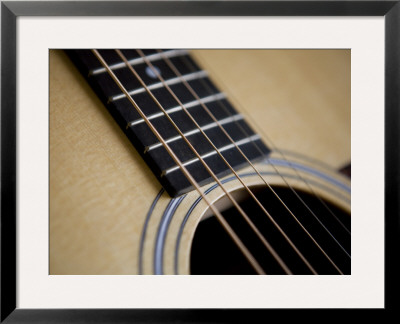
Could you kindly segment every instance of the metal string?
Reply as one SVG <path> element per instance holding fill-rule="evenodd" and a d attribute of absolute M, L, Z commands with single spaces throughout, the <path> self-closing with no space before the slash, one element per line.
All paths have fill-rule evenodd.
<path fill-rule="evenodd" d="M 198 95 L 188 82 L 184 79 L 182 75 L 173 63 L 169 58 L 163 55 L 161 50 L 157 50 L 163 58 L 163 59 L 173 71 L 181 80 L 182 82 L 196 99 L 198 100 L 203 108 L 228 138 L 251 167 L 280 202 L 315 244 L 329 261 L 336 269 L 339 273 L 343 274 L 340 269 L 333 261 L 308 231 L 284 202 L 281 198 L 271 186 L 260 173 L 251 161 L 246 156 L 241 149 L 227 132 L 222 124 L 221 125 L 217 119 L 207 107 L 201 100 Z M 252 197 L 256 200 L 257 204 L 268 214 L 257 198 L 252 194 L 250 189 L 243 184 L 248 192 L 251 193 Z M 240 127 L 243 133 L 248 137 L 248 135 L 240 124 L 241 123 L 236 122 Z M 243 183 L 240 178 L 231 167 L 233 174 Z M 260 153 L 262 152 L 258 145 L 254 142 L 252 143 L 256 146 Z M 340 243 L 331 235 L 336 242 L 340 245 Z M 283 179 L 288 186 L 286 179 Z M 299 197 L 303 202 L 306 206 L 306 203 Z M 277 173 L 277 169 L 274 166 L 274 168 Z M 200 126 L 196 125 L 200 128 Z M 329 233 L 329 231 L 325 228 Z"/>
<path fill-rule="evenodd" d="M 350 256 L 346 250 L 316 215 L 303 199 L 302 199 L 291 185 L 287 181 L 285 177 L 281 175 L 279 171 L 273 163 L 269 162 L 274 169 L 276 173 L 280 176 L 285 183 L 301 202 L 319 223 L 327 232 L 343 251 L 349 258 Z M 292 163 L 290 163 L 280 150 L 278 150 L 271 140 L 265 135 L 265 132 L 261 131 L 261 133 L 272 145 L 272 149 L 279 152 L 289 164 L 296 174 L 310 189 L 314 196 L 325 205 L 330 213 L 339 223 L 344 228 L 347 233 L 351 233 L 348 230 L 335 214 L 329 208 L 319 196 L 312 187 L 307 180 L 303 178 L 296 168 L 294 168 Z M 229 111 L 221 101 L 218 101 L 219 105 L 224 109 L 227 114 L 232 115 Z M 236 120 L 235 122 L 241 130 L 244 135 L 248 136 L 247 132 Z M 260 175 L 264 182 L 271 190 L 279 200 L 281 200 L 277 195 L 273 189 L 267 184 L 264 178 Z M 256 142 L 253 141 L 253 145 L 257 148 L 260 153 L 262 153 L 261 149 Z M 187 66 L 193 67 L 190 62 L 188 62 L 186 58 L 182 58 Z M 203 82 L 204 86 L 212 93 L 208 86 Z M 250 117 L 249 119 L 256 123 Z M 187 82 L 185 80 L 181 82 Z M 249 114 L 246 114 L 248 118 Z M 223 128 L 222 124 L 220 128 Z M 293 213 L 289 212 L 294 216 Z M 239 151 L 241 149 L 238 147 Z"/>
<path fill-rule="evenodd" d="M 133 99 L 117 77 L 110 68 L 101 55 L 97 50 L 93 49 L 92 52 L 97 58 L 117 85 L 126 96 L 130 102 L 157 138 L 163 145 L 169 154 L 179 166 L 187 179 L 192 184 L 202 197 L 206 203 L 216 216 L 218 220 L 235 243 L 252 266 L 258 274 L 266 274 L 254 257 L 233 230 L 222 215 L 209 200 L 196 181 L 191 175 L 183 164 L 153 125 Z"/>
<path fill-rule="evenodd" d="M 337 270 L 342 273 L 340 270 L 326 254 L 318 244 L 299 221 L 290 210 L 282 200 L 270 186 L 261 175 L 252 163 L 248 159 L 247 157 L 239 147 L 233 140 L 216 118 L 212 114 L 198 96 L 195 92 L 169 59 L 165 57 L 161 51 L 159 51 L 164 60 L 182 81 L 182 82 L 200 103 L 210 116 L 214 120 L 218 126 L 225 134 L 228 138 L 236 147 L 241 154 L 247 161 L 264 182 L 281 202 L 297 222 L 310 237 Z M 286 238 L 291 242 L 284 232 L 279 227 L 271 216 L 265 209 L 252 192 L 244 183 L 215 146 L 184 106 L 165 82 L 159 74 L 151 63 L 142 52 L 138 50 L 139 55 L 140 55 L 149 67 L 153 70 L 154 74 L 158 76 L 164 86 L 171 94 L 179 104 L 185 112 L 192 120 L 200 131 L 206 138 L 238 179 L 246 189 L 251 196 L 255 199 L 257 203 L 260 207 L 277 227 Z M 231 200 L 232 202 L 256 233 L 273 255 L 276 253 L 254 225 L 248 218 L 237 203 L 226 190 L 219 181 L 208 166 L 205 163 L 185 137 L 183 133 L 179 129 L 176 125 L 173 125 L 198 157 L 199 159 L 214 178 L 223 190 Z M 170 121 L 174 124 L 173 120 L 170 118 L 163 108 L 158 102 L 136 72 L 128 62 L 121 52 L 117 50 L 118 55 L 123 59 L 126 65 L 132 72 L 135 76 L 142 84 L 143 88 L 151 95 L 154 101 L 156 101 L 160 108 Z M 121 88 L 120 85 L 123 87 L 119 80 L 115 76 L 112 71 L 109 67 L 107 69 L 107 63 L 103 60 L 98 57 L 98 54 L 101 58 L 101 55 L 95 50 L 93 51 L 107 71 L 118 85 L 126 96 L 137 110 L 140 109 L 135 103 L 132 103 L 133 100 L 126 90 Z M 277 259 L 278 262 L 285 271 L 287 273 L 291 273 L 282 260 L 280 263 L 280 257 L 276 255 L 279 259 Z M 311 266 L 305 258 L 299 253 L 298 254 L 303 260 L 312 272 L 316 274 L 315 270 Z M 212 205 L 205 199 L 207 203 L 216 215 L 225 228 L 226 222 L 221 222 L 222 214 L 218 217 Z M 255 269 L 256 268 L 259 267 L 253 256 L 253 261 L 250 261 L 252 257 L 250 253 L 250 257 L 245 255 Z M 148 124 L 151 124 L 147 118 L 147 117 L 139 113 L 154 133 L 156 129 Z M 178 165 L 188 173 L 184 165 L 175 161 Z M 167 148 L 168 144 L 163 140 L 159 139 L 162 144 Z M 236 122 L 240 127 L 243 133 L 247 133 L 240 124 Z M 240 247 L 240 242 L 241 243 L 239 238 L 239 244 L 237 241 L 236 243 L 240 248 L 243 252 L 243 247 Z M 257 149 L 262 153 L 261 149 L 259 148 L 257 144 L 253 142 L 254 145 L 256 145 Z M 294 190 L 286 181 L 284 178 L 285 183 L 293 190 Z M 292 247 L 297 251 L 299 250 L 295 247 L 292 242 Z M 233 235 L 228 231 L 231 237 L 237 235 L 233 233 Z M 202 196 L 205 198 L 204 194 L 203 194 L 198 190 Z M 227 114 L 231 114 L 229 110 Z M 155 135 L 158 137 L 162 137 L 158 134 L 159 136 Z M 227 111 L 226 107 L 223 108 Z M 193 186 L 197 189 L 195 185 Z M 276 170 L 278 173 L 280 172 Z M 259 273 L 261 272 L 257 271 Z"/>
<path fill-rule="evenodd" d="M 171 89 L 162 77 L 156 70 L 151 62 L 146 57 L 141 50 L 136 50 L 146 63 L 158 77 L 164 86 L 170 93 L 182 108 L 182 109 L 192 121 L 206 139 L 212 146 L 217 153 L 253 199 L 266 215 L 293 249 L 306 265 L 312 273 L 316 274 L 315 270 L 275 220 L 240 177 L 214 144 L 205 133 L 190 113 Z M 204 105 L 198 96 L 182 76 L 177 69 L 166 61 L 164 56 L 164 59 L 177 76 L 179 77 L 192 94 L 202 105 L 225 134 L 250 164 L 254 167 L 252 163 L 247 158 L 238 146 L 222 127 L 218 121 Z M 281 202 L 292 215 L 313 241 L 340 273 L 340 270 L 327 255 L 318 244 L 306 230 L 280 198 L 277 196 Z M 241 212 L 241 208 L 233 198 L 229 192 L 223 188 L 224 191 L 237 209 Z M 261 176 L 257 170 L 256 170 L 259 176 Z M 216 181 L 217 177 L 213 176 Z M 184 135 L 180 132 L 182 136 Z M 247 216 L 241 215 L 245 217 Z"/>
<path fill-rule="evenodd" d="M 268 241 L 265 238 L 233 197 L 226 189 L 221 182 L 208 165 L 176 124 L 168 114 L 151 91 L 146 85 L 134 68 L 130 65 L 128 61 L 121 51 L 117 49 L 116 52 L 125 63 L 135 77 L 140 83 L 167 118 L 171 124 L 178 132 L 182 138 L 194 153 L 202 164 L 224 192 L 228 197 L 241 215 L 256 234 L 257 236 L 279 264 L 286 273 L 291 274 L 290 270 Z M 139 49 L 138 52 L 146 62 L 148 64 L 149 62 L 142 52 Z M 175 94 L 171 93 L 180 105 L 185 109 Z M 165 87 L 171 91 L 169 87 L 162 78 L 160 79 Z M 154 70 L 155 76 L 159 73 L 151 66 Z"/>

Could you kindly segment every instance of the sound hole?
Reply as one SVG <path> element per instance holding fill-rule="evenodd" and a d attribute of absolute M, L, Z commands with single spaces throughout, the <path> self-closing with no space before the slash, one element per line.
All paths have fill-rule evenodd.
<path fill-rule="evenodd" d="M 281 187 L 274 187 L 275 191 L 284 202 L 288 208 L 309 233 L 309 236 L 285 207 L 268 188 L 261 188 L 252 189 L 258 199 L 305 258 L 318 274 L 340 274 L 338 267 L 343 274 L 350 274 L 351 269 L 350 250 L 351 246 L 350 225 L 350 215 L 341 209 L 324 200 L 325 206 L 315 195 L 296 190 L 301 200 L 290 189 Z M 196 230 L 192 244 L 191 255 L 191 273 L 195 275 L 227 275 L 232 274 L 245 275 L 256 274 L 254 270 L 218 221 L 214 215 L 201 221 Z M 253 199 L 249 195 L 239 204 L 289 268 L 295 274 L 313 274 L 309 268 Z M 267 274 L 281 275 L 285 273 L 271 254 L 257 237 L 238 211 L 232 207 L 224 210 L 222 214 Z"/>

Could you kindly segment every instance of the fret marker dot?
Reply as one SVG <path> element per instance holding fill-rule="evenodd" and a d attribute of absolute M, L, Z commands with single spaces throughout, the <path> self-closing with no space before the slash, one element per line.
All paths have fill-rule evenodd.
<path fill-rule="evenodd" d="M 154 79 L 158 78 L 159 75 L 161 75 L 160 69 L 155 66 L 152 67 L 154 67 L 154 71 L 149 65 L 145 70 L 147 75 L 152 78 Z"/>

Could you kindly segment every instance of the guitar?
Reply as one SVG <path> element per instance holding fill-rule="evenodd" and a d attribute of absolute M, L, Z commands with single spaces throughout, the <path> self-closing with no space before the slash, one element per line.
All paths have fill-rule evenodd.
<path fill-rule="evenodd" d="M 72 51 L 50 50 L 50 274 L 346 274 L 351 274 L 350 177 L 338 171 L 350 162 L 350 51 L 346 50 L 195 50 L 121 50 L 84 50 Z"/>

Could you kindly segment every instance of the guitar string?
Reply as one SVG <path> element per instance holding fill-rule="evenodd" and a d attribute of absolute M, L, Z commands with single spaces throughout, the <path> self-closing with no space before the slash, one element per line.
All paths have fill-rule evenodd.
<path fill-rule="evenodd" d="M 292 217 L 302 229 L 309 237 L 317 247 L 328 260 L 337 271 L 342 274 L 342 272 L 340 269 L 324 250 L 317 241 L 299 220 L 290 209 L 273 189 L 268 182 L 264 179 L 256 168 L 247 157 L 226 131 L 223 126 L 219 123 L 215 117 L 209 110 L 201 101 L 199 97 L 191 86 L 187 82 L 180 73 L 175 67 L 172 62 L 167 62 L 167 63 L 177 76 L 181 78 L 181 80 L 189 90 L 195 97 L 199 101 L 201 105 L 207 112 L 214 121 L 223 132 L 233 144 L 237 149 L 270 190 L 285 208 L 289 212 Z M 331 235 L 335 242 L 340 245 L 340 244 L 333 235 Z M 252 194 L 248 187 L 244 186 L 249 193 Z M 256 200 L 258 199 L 253 196 L 255 195 L 250 195 Z M 326 229 L 330 235 L 331 233 Z M 260 205 L 259 201 L 256 202 Z M 239 180 L 241 178 L 237 176 Z M 259 206 L 263 209 L 265 208 Z"/>
<path fill-rule="evenodd" d="M 151 90 L 147 86 L 133 67 L 131 66 L 126 58 L 121 51 L 117 49 L 116 52 L 125 63 L 136 79 L 140 82 L 142 86 L 150 96 L 164 114 L 171 124 L 176 130 L 189 147 L 197 157 L 202 164 L 224 192 L 237 210 L 242 216 L 263 244 L 272 255 L 285 272 L 289 274 L 291 271 L 282 259 L 268 241 L 264 237 L 259 230 L 233 197 L 227 190 L 209 166 L 204 160 L 187 138 L 182 132 L 153 94 Z M 171 94 L 181 107 L 183 105 L 172 91 Z M 143 53 L 139 50 L 138 51 L 139 55 L 146 61 L 147 59 Z M 164 80 L 160 79 L 164 86 L 171 91 L 168 85 L 166 85 Z M 310 266 L 310 270 L 316 274 L 315 270 Z M 154 70 L 155 75 L 157 75 L 156 71 Z"/>
<path fill-rule="evenodd" d="M 292 163 L 278 146 L 276 146 L 272 140 L 261 127 L 257 127 L 258 132 L 263 135 L 267 142 L 271 145 L 271 149 L 279 154 L 283 159 L 296 174 L 296 175 L 310 190 L 314 197 L 318 199 L 319 201 L 329 213 L 339 224 L 343 229 L 343 230 L 349 234 L 352 234 L 347 227 L 338 217 L 314 189 L 307 179 L 302 176 L 298 169 L 294 167 Z M 282 178 L 296 196 L 311 213 L 313 212 L 300 196 L 292 186 L 286 182 L 284 176 Z M 247 112 L 243 105 L 240 105 L 241 109 L 245 114 L 247 119 L 249 119 L 253 124 L 257 126 L 257 124 L 253 117 Z M 262 152 L 257 143 L 254 143 L 258 150 Z M 320 220 L 314 213 L 313 215 L 319 222 Z M 276 170 L 279 173 L 273 163 L 269 162 Z M 241 127 L 241 128 L 245 133 L 247 131 Z M 325 227 L 322 223 L 320 224 Z M 268 157 L 268 162 L 270 159 Z"/>
<path fill-rule="evenodd" d="M 303 181 L 311 191 L 314 196 L 323 204 L 328 211 L 343 228 L 346 232 L 350 234 L 350 232 L 346 226 L 341 221 L 337 216 L 329 207 L 319 195 L 315 191 L 311 185 L 299 172 L 293 165 L 283 152 L 284 151 L 280 150 L 266 134 L 264 130 L 260 127 L 257 127 L 257 129 L 266 139 L 271 145 L 272 150 L 278 152 L 289 165 L 293 170 L 296 173 L 297 177 Z M 251 117 L 251 114 L 248 114 L 241 104 L 240 106 L 241 111 L 245 112 L 247 118 L 252 121 L 254 125 L 257 125 L 256 121 Z M 182 57 L 182 61 L 189 67 L 191 66 L 192 70 L 196 70 L 195 69 L 192 64 L 188 61 L 186 57 Z M 220 100 L 219 103 L 227 113 L 231 115 L 229 111 Z M 236 121 L 235 122 L 241 129 L 243 133 L 247 134 L 246 130 Z M 256 142 L 253 141 L 254 145 L 256 146 L 260 153 L 262 153 L 261 149 Z M 307 205 L 300 196 L 296 195 L 302 202 L 305 206 Z M 208 88 L 210 93 L 212 93 L 211 89 L 205 84 L 203 85 Z M 292 190 L 296 193 L 294 188 L 289 184 L 288 184 Z M 271 166 L 275 168 L 274 164 L 270 162 Z M 279 173 L 278 169 L 275 171 Z M 231 98 L 234 97 L 230 94 Z"/>
<path fill-rule="evenodd" d="M 176 96 L 165 81 L 146 57 L 141 50 L 137 50 L 137 51 L 143 60 L 151 69 L 155 76 L 156 74 L 161 82 L 175 99 L 199 130 L 230 169 L 235 176 L 240 182 L 250 195 L 254 199 L 258 205 L 269 218 L 295 250 L 306 264 L 311 265 L 307 261 L 295 246 L 281 229 L 279 226 L 253 193 L 246 185 L 230 165 L 201 128 L 196 121 Z M 200 99 L 199 97 L 169 60 L 164 58 L 164 60 L 185 85 L 196 99 L 197 99 L 204 108 L 234 145 L 253 168 L 259 176 L 284 206 L 299 225 L 328 260 L 337 271 L 341 274 L 343 274 L 340 269 L 323 249 L 293 213 L 276 193 L 266 181 L 261 176 L 254 166 L 247 158 L 238 146 L 226 132 Z M 163 57 L 162 51 L 158 50 L 158 51 Z M 341 244 L 333 237 L 339 245 Z M 314 270 L 309 267 L 312 272 Z"/>
<path fill-rule="evenodd" d="M 165 87 L 175 99 L 182 109 L 195 125 L 221 158 L 231 171 L 262 210 L 289 244 L 312 272 L 315 273 L 315 270 L 308 261 L 290 239 L 271 215 L 265 208 L 254 194 L 244 182 L 221 153 L 219 150 L 201 128 L 191 114 L 173 92 L 162 77 L 156 70 L 153 65 L 146 57 L 141 50 L 136 50 L 142 58 Z M 258 171 L 245 155 L 235 142 L 222 127 L 222 126 L 207 108 L 201 101 L 198 95 L 182 76 L 172 63 L 165 59 L 165 56 L 163 59 L 180 79 L 195 98 L 195 99 L 199 101 L 202 106 L 217 124 L 228 138 L 257 173 L 261 179 L 263 179 Z M 344 274 L 340 269 L 303 225 L 283 201 L 266 181 L 264 181 L 269 188 L 274 194 L 298 224 L 337 271 L 341 274 Z M 158 52 L 162 55 L 161 51 Z"/>
<path fill-rule="evenodd" d="M 264 136 L 271 145 L 271 148 L 276 151 L 283 156 L 284 160 L 288 163 L 290 168 L 294 171 L 299 179 L 304 182 L 314 196 L 325 205 L 330 213 L 334 218 L 349 235 L 350 233 L 347 228 L 334 213 L 324 202 L 321 197 L 317 194 L 310 184 L 299 172 L 280 150 L 275 146 L 270 138 L 266 135 L 264 131 L 259 132 Z M 313 211 L 308 205 L 299 195 L 293 187 L 280 172 L 274 164 L 269 161 L 270 159 L 268 158 L 269 163 L 285 183 L 300 201 L 324 229 L 332 238 L 349 258 L 351 256 L 344 247 L 340 243 L 336 238 L 329 230 L 323 222 L 317 217 Z M 186 57 L 181 57 L 182 61 L 190 68 L 195 71 L 195 69 L 192 64 L 188 61 Z M 229 111 L 221 100 L 218 100 L 218 104 L 223 108 L 228 115 L 232 116 L 232 113 Z M 241 124 L 236 121 L 234 121 L 241 130 L 245 136 L 250 136 L 244 128 L 243 128 Z M 254 145 L 260 153 L 263 153 L 256 141 L 252 141 Z M 212 91 L 206 83 L 202 79 L 201 81 L 208 90 L 210 94 Z M 255 121 L 251 118 L 249 118 L 249 114 L 243 109 L 246 114 L 246 117 L 250 119 L 256 125 Z"/>
<path fill-rule="evenodd" d="M 319 196 L 313 189 L 310 183 L 304 178 L 302 176 L 298 171 L 288 159 L 282 151 L 278 149 L 276 145 L 274 145 L 273 141 L 267 136 L 262 128 L 257 127 L 257 129 L 267 140 L 271 144 L 273 151 L 277 151 L 284 159 L 289 165 L 300 179 L 305 183 L 306 183 L 309 188 L 320 201 L 325 204 L 326 208 L 330 210 L 329 208 Z M 340 220 L 334 213 L 335 212 L 331 211 L 332 215 L 340 224 L 346 232 L 350 233 L 347 227 Z M 196 70 L 191 63 L 187 59 L 186 57 L 181 57 L 182 61 L 190 68 L 193 70 Z M 245 112 L 247 118 L 252 121 L 254 125 L 258 126 L 257 124 L 251 116 L 251 114 L 248 114 L 241 104 L 240 106 L 242 111 Z M 221 100 L 219 100 L 218 103 L 226 112 L 227 114 L 232 115 Z M 245 135 L 248 136 L 247 132 L 236 120 L 235 122 Z M 261 149 L 256 142 L 253 141 L 254 146 L 256 146 L 259 152 L 262 153 Z M 208 85 L 201 80 L 201 81 L 206 88 L 208 88 L 209 92 L 212 93 L 212 90 L 208 86 Z M 274 167 L 275 167 L 270 161 L 269 163 Z M 278 174 L 280 170 L 276 170 Z M 234 97 L 230 94 L 231 98 Z M 303 204 L 307 204 L 304 202 L 303 200 Z M 290 188 L 292 186 L 289 184 Z M 291 189 L 295 190 L 294 188 Z M 298 198 L 301 199 L 301 197 Z"/>
<path fill-rule="evenodd" d="M 196 99 L 207 113 L 213 120 L 236 148 L 259 177 L 285 208 L 318 248 L 335 268 L 338 272 L 342 274 L 342 272 L 338 266 L 334 262 L 319 244 L 311 234 L 299 220 L 276 192 L 260 173 L 251 161 L 246 156 L 241 149 L 227 132 L 224 127 L 201 100 L 197 93 L 183 77 L 182 75 L 170 59 L 164 55 L 162 51 L 158 49 L 158 51 L 163 59 L 175 74 Z M 248 187 L 242 182 L 240 178 L 225 159 L 224 160 L 225 162 L 230 168 L 235 175 L 244 186 L 246 189 L 256 201 L 259 206 L 264 210 L 264 208 Z M 339 242 L 336 239 L 323 224 L 321 224 L 337 243 L 341 246 Z M 196 123 L 195 123 L 202 133 L 201 127 Z M 208 141 L 212 144 L 210 139 L 204 134 Z M 257 146 L 261 154 L 262 153 L 261 149 Z M 283 179 L 288 186 L 286 179 Z M 185 111 L 190 115 L 190 114 L 186 109 Z M 243 127 L 240 127 L 243 133 Z M 244 134 L 249 137 L 248 133 Z M 235 122 L 241 126 L 237 121 Z M 306 203 L 302 200 L 304 204 Z M 275 168 L 275 172 L 277 171 Z"/>
<path fill-rule="evenodd" d="M 286 156 L 278 147 L 274 145 L 273 141 L 266 135 L 264 131 L 261 130 L 260 132 L 266 139 L 271 145 L 271 148 L 279 154 L 289 165 L 296 174 L 296 176 L 300 178 L 306 185 L 310 190 L 314 197 L 316 197 L 319 201 L 329 213 L 334 218 L 347 234 L 351 234 L 351 231 L 347 227 L 338 217 L 332 209 L 331 209 L 314 189 L 307 179 L 303 177 L 299 171 L 293 166 L 293 164 Z M 298 199 L 303 202 L 317 220 L 320 221 L 319 219 L 313 212 L 306 204 L 303 199 L 299 196 L 295 189 L 291 187 L 291 189 Z M 245 112 L 247 117 L 254 123 L 255 121 Z M 325 228 L 325 227 L 321 221 L 321 225 Z M 268 163 L 272 164 L 271 162 Z"/>
<path fill-rule="evenodd" d="M 151 69 L 153 71 L 154 75 L 158 75 L 158 77 L 161 82 L 168 90 L 173 96 L 185 112 L 191 119 L 200 131 L 205 136 L 208 141 L 214 148 L 220 156 L 232 171 L 249 193 L 256 201 L 266 214 L 271 218 L 257 199 L 243 182 L 238 176 L 229 164 L 224 158 L 202 130 L 194 119 L 184 106 L 182 104 L 163 79 L 148 60 L 146 60 L 146 56 L 139 50 L 138 53 Z M 337 266 L 311 235 L 310 234 L 287 207 L 275 192 L 274 192 L 277 197 L 286 208 L 290 212 L 292 216 L 303 229 L 321 251 L 324 255 L 335 268 L 338 272 L 342 274 L 341 270 Z M 194 96 L 199 100 L 200 98 L 194 93 L 193 89 L 191 89 Z M 182 83 L 186 83 L 186 86 L 189 86 L 184 78 Z M 177 74 L 175 69 L 175 74 L 179 77 L 179 71 Z M 233 140 L 230 141 L 238 148 L 235 144 Z M 245 159 L 247 157 L 244 155 Z M 336 243 L 341 244 L 336 241 Z M 218 126 L 221 127 L 221 125 Z M 285 235 L 285 233 L 282 234 Z"/>
<path fill-rule="evenodd" d="M 163 138 L 151 122 L 136 103 L 122 84 L 113 72 L 99 52 L 95 49 L 90 50 L 96 57 L 120 89 L 126 96 L 130 102 L 153 133 L 163 145 L 169 154 L 182 171 L 190 183 L 194 186 L 206 203 L 216 216 L 221 225 L 231 238 L 254 269 L 259 274 L 267 274 L 251 253 L 243 243 L 222 215 L 210 201 L 201 189 L 199 185 L 190 173 Z M 290 270 L 285 273 L 291 274 Z"/>

